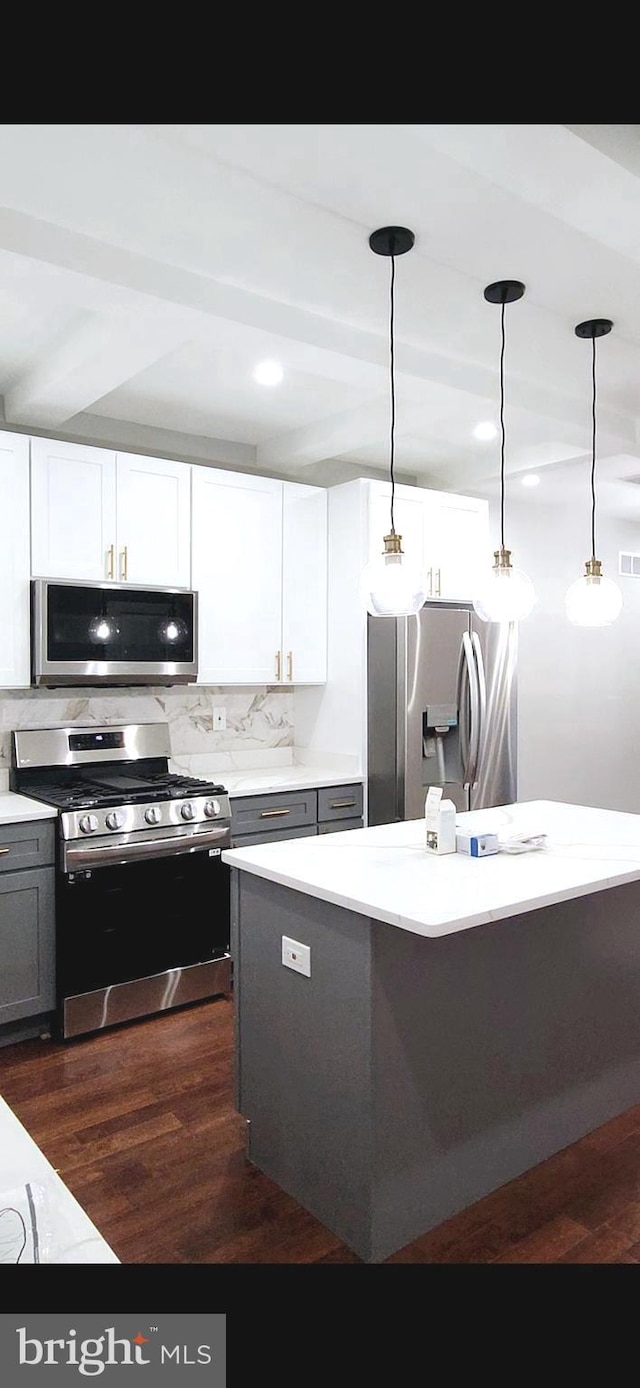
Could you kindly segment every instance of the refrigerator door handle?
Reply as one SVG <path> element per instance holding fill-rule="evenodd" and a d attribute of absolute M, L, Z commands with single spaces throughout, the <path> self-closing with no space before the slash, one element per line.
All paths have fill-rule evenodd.
<path fill-rule="evenodd" d="M 478 679 L 474 651 L 469 633 L 465 632 L 462 637 L 458 668 L 457 698 L 460 735 L 460 745 L 463 767 L 463 784 L 466 790 L 475 784 L 479 738 L 479 721 L 480 715 Z M 465 684 L 468 688 L 470 709 L 470 727 L 466 725 L 464 701 Z"/>
<path fill-rule="evenodd" d="M 471 637 L 475 659 L 478 694 L 479 714 L 477 733 L 477 742 L 475 752 L 475 762 L 474 773 L 476 777 L 474 784 L 477 784 L 477 777 L 485 733 L 487 701 L 486 682 L 482 647 L 478 634 L 474 631 Z"/>

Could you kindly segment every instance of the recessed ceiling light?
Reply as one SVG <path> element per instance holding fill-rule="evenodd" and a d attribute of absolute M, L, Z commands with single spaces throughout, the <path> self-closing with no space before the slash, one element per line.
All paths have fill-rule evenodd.
<path fill-rule="evenodd" d="M 283 380 L 284 372 L 282 366 L 276 361 L 272 360 L 268 360 L 258 364 L 254 370 L 253 374 L 256 381 L 261 384 L 270 386 L 279 384 Z"/>
<path fill-rule="evenodd" d="M 540 476 L 534 473 L 524 474 L 521 479 L 522 485 L 530 488 L 538 486 L 540 483 Z"/>
<path fill-rule="evenodd" d="M 475 427 L 473 431 L 475 438 L 482 441 L 489 441 L 495 438 L 497 434 L 497 427 L 491 422 L 487 421 L 478 423 Z"/>

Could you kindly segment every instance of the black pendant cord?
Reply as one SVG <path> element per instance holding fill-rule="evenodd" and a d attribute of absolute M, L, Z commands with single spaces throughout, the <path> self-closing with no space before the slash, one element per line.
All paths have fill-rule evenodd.
<path fill-rule="evenodd" d="M 596 559 L 596 498 L 595 481 L 596 459 L 596 338 L 595 335 L 592 339 L 592 457 L 591 478 L 592 512 L 591 532 L 592 536 L 592 559 Z"/>
<path fill-rule="evenodd" d="M 505 333 L 505 305 L 518 301 L 525 294 L 525 285 L 519 280 L 499 280 L 485 287 L 484 297 L 487 302 L 501 305 L 501 343 L 500 366 L 500 414 L 501 436 L 501 466 L 500 470 L 501 492 L 501 549 L 505 549 L 505 443 L 504 402 L 504 367 L 506 334 Z"/>
<path fill-rule="evenodd" d="M 500 414 L 501 436 L 501 547 L 504 548 L 505 534 L 504 520 L 505 516 L 505 435 L 504 412 L 504 368 L 505 346 L 505 302 L 503 301 L 501 307 L 501 345 L 500 368 Z"/>
<path fill-rule="evenodd" d="M 395 536 L 394 517 L 394 495 L 395 489 L 394 466 L 395 432 L 395 416 L 396 412 L 395 393 L 395 364 L 394 341 L 394 300 L 395 278 L 395 256 L 391 253 L 390 300 L 390 384 L 391 406 L 390 441 L 390 461 L 391 503 L 390 511 L 391 519 L 391 534 Z"/>

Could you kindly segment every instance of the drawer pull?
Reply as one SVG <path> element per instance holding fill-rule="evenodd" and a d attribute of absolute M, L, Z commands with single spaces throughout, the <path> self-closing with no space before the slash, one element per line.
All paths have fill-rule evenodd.
<path fill-rule="evenodd" d="M 0 847 L 0 854 L 3 855 L 10 853 L 11 849 L 8 847 Z"/>
<path fill-rule="evenodd" d="M 335 809 L 339 808 L 354 807 L 356 803 L 354 799 L 344 800 L 331 801 L 330 808 Z"/>
<path fill-rule="evenodd" d="M 284 816 L 288 815 L 290 811 L 289 807 L 280 809 L 265 811 L 260 811 L 260 818 Z"/>

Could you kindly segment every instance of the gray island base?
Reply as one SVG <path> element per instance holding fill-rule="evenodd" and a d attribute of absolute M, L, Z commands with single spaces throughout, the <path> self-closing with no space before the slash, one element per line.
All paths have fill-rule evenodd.
<path fill-rule="evenodd" d="M 634 881 L 435 938 L 425 937 L 234 867 L 233 918 L 237 1016 L 237 1107 L 248 1123 L 248 1158 L 319 1219 L 365 1261 L 379 1261 L 454 1214 L 640 1100 L 640 882 Z M 282 935 L 311 946 L 310 978 L 282 966 Z"/>

